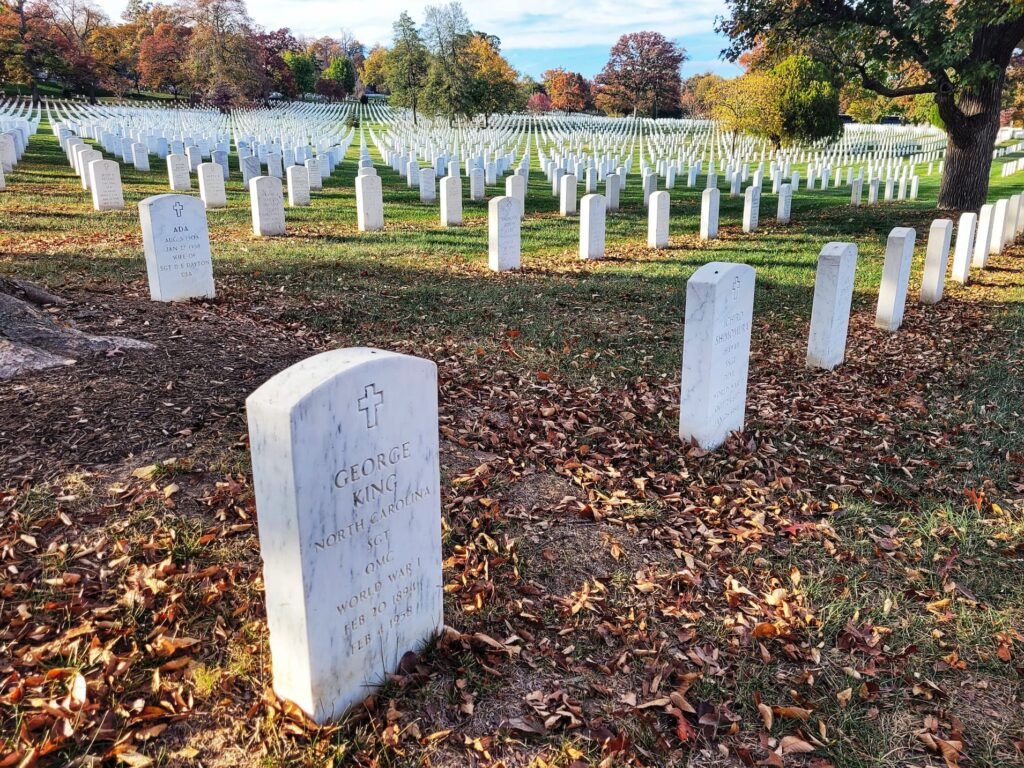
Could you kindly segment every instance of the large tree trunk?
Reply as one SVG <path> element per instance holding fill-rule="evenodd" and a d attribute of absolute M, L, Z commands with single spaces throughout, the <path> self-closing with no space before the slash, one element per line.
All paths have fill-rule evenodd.
<path fill-rule="evenodd" d="M 945 166 L 938 198 L 938 208 L 948 210 L 976 210 L 986 203 L 993 152 L 999 127 L 1003 76 L 995 82 L 972 90 L 964 90 L 957 96 L 950 92 L 941 91 L 935 96 L 940 116 L 945 123 L 949 139 L 945 159 Z"/>
<path fill-rule="evenodd" d="M 0 379 L 10 378 L 24 372 L 73 364 L 79 356 L 110 353 L 120 349 L 151 348 L 151 344 L 121 337 L 91 336 L 71 327 L 58 324 L 50 314 L 42 312 L 33 305 L 66 305 L 68 302 L 32 284 L 0 276 Z"/>

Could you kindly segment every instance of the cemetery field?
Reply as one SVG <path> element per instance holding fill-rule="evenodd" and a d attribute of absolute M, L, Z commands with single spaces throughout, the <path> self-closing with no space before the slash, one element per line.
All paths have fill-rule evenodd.
<path fill-rule="evenodd" d="M 71 300 L 49 313 L 88 331 L 152 344 L 0 382 L 0 646 L 0 766 L 121 764 L 132 766 L 405 765 L 1000 766 L 1020 763 L 1024 746 L 1024 247 L 1011 246 L 965 287 L 947 280 L 944 300 L 928 307 L 916 301 L 939 176 L 921 178 L 920 200 L 851 208 L 849 188 L 795 192 L 791 225 L 774 223 L 776 195 L 762 195 L 760 230 L 741 232 L 742 200 L 722 191 L 720 238 L 699 241 L 700 192 L 680 182 L 672 192 L 669 248 L 649 249 L 640 178 L 633 174 L 607 224 L 607 258 L 579 260 L 579 216 L 563 218 L 535 159 L 522 229 L 522 271 L 494 274 L 487 268 L 487 203 L 464 200 L 464 227 L 441 227 L 437 210 L 375 156 L 384 191 L 384 231 L 357 232 L 355 206 L 356 147 L 305 208 L 286 208 L 287 236 L 256 239 L 233 153 L 226 208 L 208 212 L 217 299 L 167 305 L 149 301 L 137 202 L 168 190 L 165 176 L 121 166 L 126 208 L 98 214 L 45 123 L 0 193 L 0 275 L 33 281 Z M 268 378 L 314 353 L 346 346 L 372 346 L 427 358 L 438 363 L 445 633 L 338 725 L 319 727 L 271 693 L 269 646 L 244 400 Z M 714 453 L 681 444 L 677 434 L 686 280 L 712 260 L 755 266 L 756 283 L 745 431 Z M 833 239 L 860 247 L 845 364 L 832 371 L 808 370 L 804 364 L 818 253 Z M 895 334 L 873 327 L 886 238 L 896 225 L 918 230 L 905 323 Z M 990 199 L 1018 190 L 1020 176 L 1001 177 L 995 162 Z"/>

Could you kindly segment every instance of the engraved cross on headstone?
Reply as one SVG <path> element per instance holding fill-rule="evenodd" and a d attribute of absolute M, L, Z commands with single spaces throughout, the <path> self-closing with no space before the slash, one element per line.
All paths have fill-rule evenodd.
<path fill-rule="evenodd" d="M 379 408 L 383 406 L 383 391 L 378 391 L 375 384 L 364 387 L 364 396 L 358 399 L 358 410 L 365 412 L 367 421 L 367 428 L 371 429 L 377 426 L 377 416 Z"/>
<path fill-rule="evenodd" d="M 180 201 L 175 203 L 172 207 L 178 218 L 182 217 L 182 213 L 184 209 L 184 207 Z"/>

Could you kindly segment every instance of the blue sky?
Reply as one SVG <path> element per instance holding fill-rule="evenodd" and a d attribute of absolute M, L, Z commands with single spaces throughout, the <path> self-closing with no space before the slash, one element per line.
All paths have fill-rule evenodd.
<path fill-rule="evenodd" d="M 689 59 L 682 68 L 685 75 L 711 70 L 726 75 L 738 73 L 738 68 L 718 58 L 726 41 L 714 32 L 714 19 L 726 12 L 723 0 L 463 0 L 463 5 L 473 27 L 501 37 L 503 51 L 516 68 L 537 78 L 546 69 L 560 66 L 593 77 L 601 70 L 616 39 L 623 33 L 645 30 L 655 30 L 674 40 L 688 51 Z M 377 42 L 390 43 L 392 22 L 406 9 L 418 23 L 422 20 L 424 7 L 442 0 L 247 0 L 250 13 L 256 22 L 269 29 L 288 27 L 295 33 L 310 36 L 337 35 L 342 28 L 350 30 L 369 47 Z M 97 0 L 112 18 L 118 18 L 126 4 L 125 0 Z"/>
<path fill-rule="evenodd" d="M 565 48 L 504 48 L 504 53 L 515 68 L 538 79 L 544 70 L 558 66 L 582 73 L 589 78 L 597 74 L 607 61 L 611 44 L 602 44 Z M 703 34 L 692 34 L 674 39 L 687 50 L 688 59 L 682 66 L 683 76 L 711 71 L 730 77 L 741 70 L 727 61 L 719 60 L 719 54 L 725 46 L 725 40 L 710 30 Z"/>

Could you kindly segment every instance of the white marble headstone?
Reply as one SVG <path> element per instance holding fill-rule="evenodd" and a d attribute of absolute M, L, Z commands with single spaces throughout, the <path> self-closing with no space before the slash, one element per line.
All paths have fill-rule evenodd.
<path fill-rule="evenodd" d="M 423 203 L 431 203 L 435 202 L 437 195 L 436 175 L 433 167 L 424 168 L 419 171 L 419 183 L 420 201 Z"/>
<path fill-rule="evenodd" d="M 592 193 L 584 196 L 580 203 L 580 240 L 579 255 L 582 260 L 601 259 L 605 256 L 606 210 L 607 201 L 604 196 Z"/>
<path fill-rule="evenodd" d="M 442 628 L 441 526 L 436 366 L 431 361 L 375 349 L 349 348 L 323 353 L 296 364 L 268 381 L 246 400 L 265 587 L 274 690 L 321 724 L 341 716 L 395 671 L 404 653 L 417 650 Z"/>
<path fill-rule="evenodd" d="M 124 209 L 124 202 L 120 172 L 120 166 L 116 161 L 100 159 L 91 161 L 88 166 L 90 190 L 92 194 L 94 209 L 98 211 L 119 210 Z"/>
<path fill-rule="evenodd" d="M 720 191 L 716 188 L 710 186 L 702 192 L 701 214 L 699 235 L 701 240 L 715 239 L 718 233 L 719 219 Z"/>
<path fill-rule="evenodd" d="M 914 248 L 917 232 L 911 228 L 897 227 L 892 230 L 887 241 L 882 277 L 876 312 L 876 327 L 889 331 L 895 331 L 902 325 Z"/>
<path fill-rule="evenodd" d="M 940 301 L 944 293 L 944 287 L 949 258 L 953 227 L 952 219 L 938 219 L 933 222 L 930 228 L 920 295 L 920 302 L 924 304 L 933 304 Z"/>
<path fill-rule="evenodd" d="M 215 294 L 212 261 L 205 207 L 202 201 L 192 196 L 171 193 L 153 196 L 140 201 L 139 210 L 151 300 L 168 302 L 200 298 L 212 298 Z"/>
<path fill-rule="evenodd" d="M 287 182 L 288 202 L 290 207 L 302 207 L 309 206 L 311 200 L 310 195 L 309 172 L 307 166 L 293 165 L 286 168 L 285 174 Z"/>
<path fill-rule="evenodd" d="M 254 234 L 258 236 L 276 236 L 285 234 L 285 218 L 282 183 L 279 178 L 272 176 L 259 176 L 251 179 L 249 187 L 252 219 Z"/>
<path fill-rule="evenodd" d="M 986 266 L 989 255 L 989 244 L 994 223 L 994 204 L 985 204 L 979 208 L 977 230 L 972 259 L 972 267 L 982 269 Z"/>
<path fill-rule="evenodd" d="M 974 246 L 976 229 L 978 222 L 978 214 L 973 211 L 963 212 L 959 220 L 951 275 L 951 279 L 958 283 L 965 284 L 969 281 L 969 277 L 971 262 L 971 257 Z"/>
<path fill-rule="evenodd" d="M 356 194 L 357 222 L 359 231 L 380 231 L 384 226 L 382 180 L 378 175 L 366 175 L 356 178 Z"/>
<path fill-rule="evenodd" d="M 648 231 L 647 244 L 649 248 L 658 249 L 667 248 L 669 244 L 670 214 L 670 194 L 666 191 L 656 191 L 651 193 L 648 202 Z"/>
<path fill-rule="evenodd" d="M 816 274 L 806 362 L 807 367 L 831 370 L 844 362 L 857 259 L 857 246 L 852 243 L 832 242 L 825 245 L 819 256 Z"/>
<path fill-rule="evenodd" d="M 742 430 L 744 425 L 755 278 L 755 270 L 748 265 L 711 261 L 699 268 L 687 282 L 680 406 L 679 436 L 684 443 L 695 441 L 702 448 L 709 450 L 720 446 L 732 431 Z"/>
<path fill-rule="evenodd" d="M 573 174 L 565 174 L 560 178 L 559 187 L 559 212 L 562 217 L 573 215 L 577 212 L 577 177 Z"/>
<path fill-rule="evenodd" d="M 521 222 L 519 212 L 518 201 L 509 196 L 499 196 L 491 199 L 488 205 L 489 213 L 488 225 L 489 241 L 489 266 L 492 271 L 500 272 L 519 268 L 521 260 Z"/>
<path fill-rule="evenodd" d="M 174 154 L 169 154 L 166 158 L 169 186 L 172 191 L 187 191 L 191 189 L 191 183 L 189 163 L 188 159 L 184 155 Z"/>
<path fill-rule="evenodd" d="M 197 169 L 197 175 L 199 186 L 200 197 L 207 209 L 221 208 L 226 206 L 227 200 L 222 168 L 219 164 L 211 162 L 200 163 Z"/>
<path fill-rule="evenodd" d="M 450 175 L 442 178 L 440 185 L 440 221 L 442 226 L 448 227 L 461 225 L 463 220 L 462 209 L 462 181 L 459 175 Z"/>

